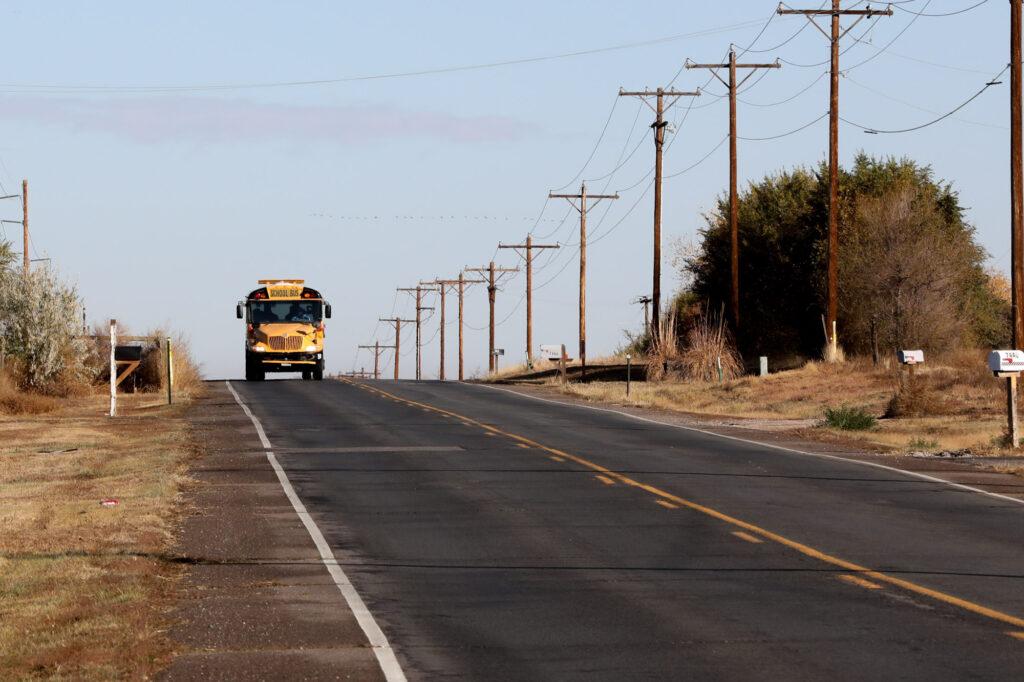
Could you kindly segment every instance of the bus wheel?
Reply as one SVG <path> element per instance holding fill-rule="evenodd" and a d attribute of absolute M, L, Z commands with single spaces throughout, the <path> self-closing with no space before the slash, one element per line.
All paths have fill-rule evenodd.
<path fill-rule="evenodd" d="M 317 381 L 323 381 L 324 372 L 323 367 L 319 365 L 312 373 L 313 379 Z"/>
<path fill-rule="evenodd" d="M 313 377 L 311 371 L 307 370 L 303 370 L 301 375 L 303 380 L 309 380 Z"/>

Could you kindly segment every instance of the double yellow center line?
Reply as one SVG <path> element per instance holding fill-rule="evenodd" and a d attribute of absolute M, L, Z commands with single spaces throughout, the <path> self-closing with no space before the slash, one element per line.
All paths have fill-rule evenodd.
<path fill-rule="evenodd" d="M 618 482 L 641 490 L 653 495 L 661 506 L 668 508 L 684 507 L 719 520 L 740 529 L 735 535 L 743 539 L 766 540 L 785 546 L 799 553 L 854 574 L 848 582 L 872 589 L 878 588 L 877 583 L 884 583 L 967 611 L 1018 628 L 1024 628 L 1024 619 L 1013 615 L 845 560 L 701 504 L 688 500 L 656 487 L 639 481 L 584 458 L 537 442 L 529 438 L 509 432 L 466 416 L 428 404 L 406 399 L 373 386 L 346 380 L 350 384 L 407 405 L 457 419 L 468 425 L 479 427 L 489 434 L 505 436 L 521 445 L 548 453 L 552 459 L 572 461 L 597 473 L 600 480 L 607 483 Z M 1024 639 L 1024 632 L 1007 632 L 1015 639 Z"/>

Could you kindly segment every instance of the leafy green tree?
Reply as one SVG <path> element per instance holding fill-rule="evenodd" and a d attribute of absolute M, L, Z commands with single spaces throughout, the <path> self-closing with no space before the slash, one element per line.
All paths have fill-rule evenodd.
<path fill-rule="evenodd" d="M 876 159 L 860 154 L 851 168 L 840 171 L 840 285 L 839 340 L 849 352 L 869 352 L 873 330 L 884 350 L 903 344 L 939 350 L 958 345 L 994 345 L 1008 337 L 1008 306 L 994 293 L 984 266 L 986 254 L 976 241 L 974 228 L 965 221 L 959 199 L 949 183 L 936 182 L 930 169 L 907 159 Z M 769 176 L 741 191 L 739 207 L 741 323 L 738 345 L 744 354 L 817 356 L 823 347 L 828 207 L 827 165 L 821 164 L 816 171 L 801 167 Z M 700 248 L 683 263 L 693 294 L 715 309 L 729 300 L 731 277 L 727 195 L 720 197 L 716 211 L 706 215 Z"/>

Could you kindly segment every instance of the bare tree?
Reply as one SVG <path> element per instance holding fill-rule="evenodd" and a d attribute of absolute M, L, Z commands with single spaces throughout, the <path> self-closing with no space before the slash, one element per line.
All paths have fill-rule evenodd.
<path fill-rule="evenodd" d="M 932 198 L 918 188 L 907 184 L 897 185 L 878 196 L 860 196 L 845 234 L 841 272 L 842 290 L 841 307 L 845 333 L 844 344 L 855 349 L 866 350 L 871 346 L 871 324 L 875 322 L 879 343 L 891 349 L 905 348 L 946 349 L 964 342 L 969 326 L 965 313 L 970 303 L 968 292 L 977 247 L 968 230 L 951 228 Z"/>

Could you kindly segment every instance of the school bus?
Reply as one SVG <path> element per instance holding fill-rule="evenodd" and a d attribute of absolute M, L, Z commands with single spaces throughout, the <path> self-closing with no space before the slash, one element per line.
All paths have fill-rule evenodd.
<path fill-rule="evenodd" d="M 236 305 L 236 317 L 246 321 L 245 354 L 245 376 L 247 381 L 263 381 L 267 372 L 300 372 L 303 380 L 322 380 L 324 371 L 323 345 L 325 333 L 324 319 L 331 317 L 331 308 L 319 291 L 305 286 L 303 279 L 262 279 L 257 281 L 260 287 L 252 291 Z"/>

